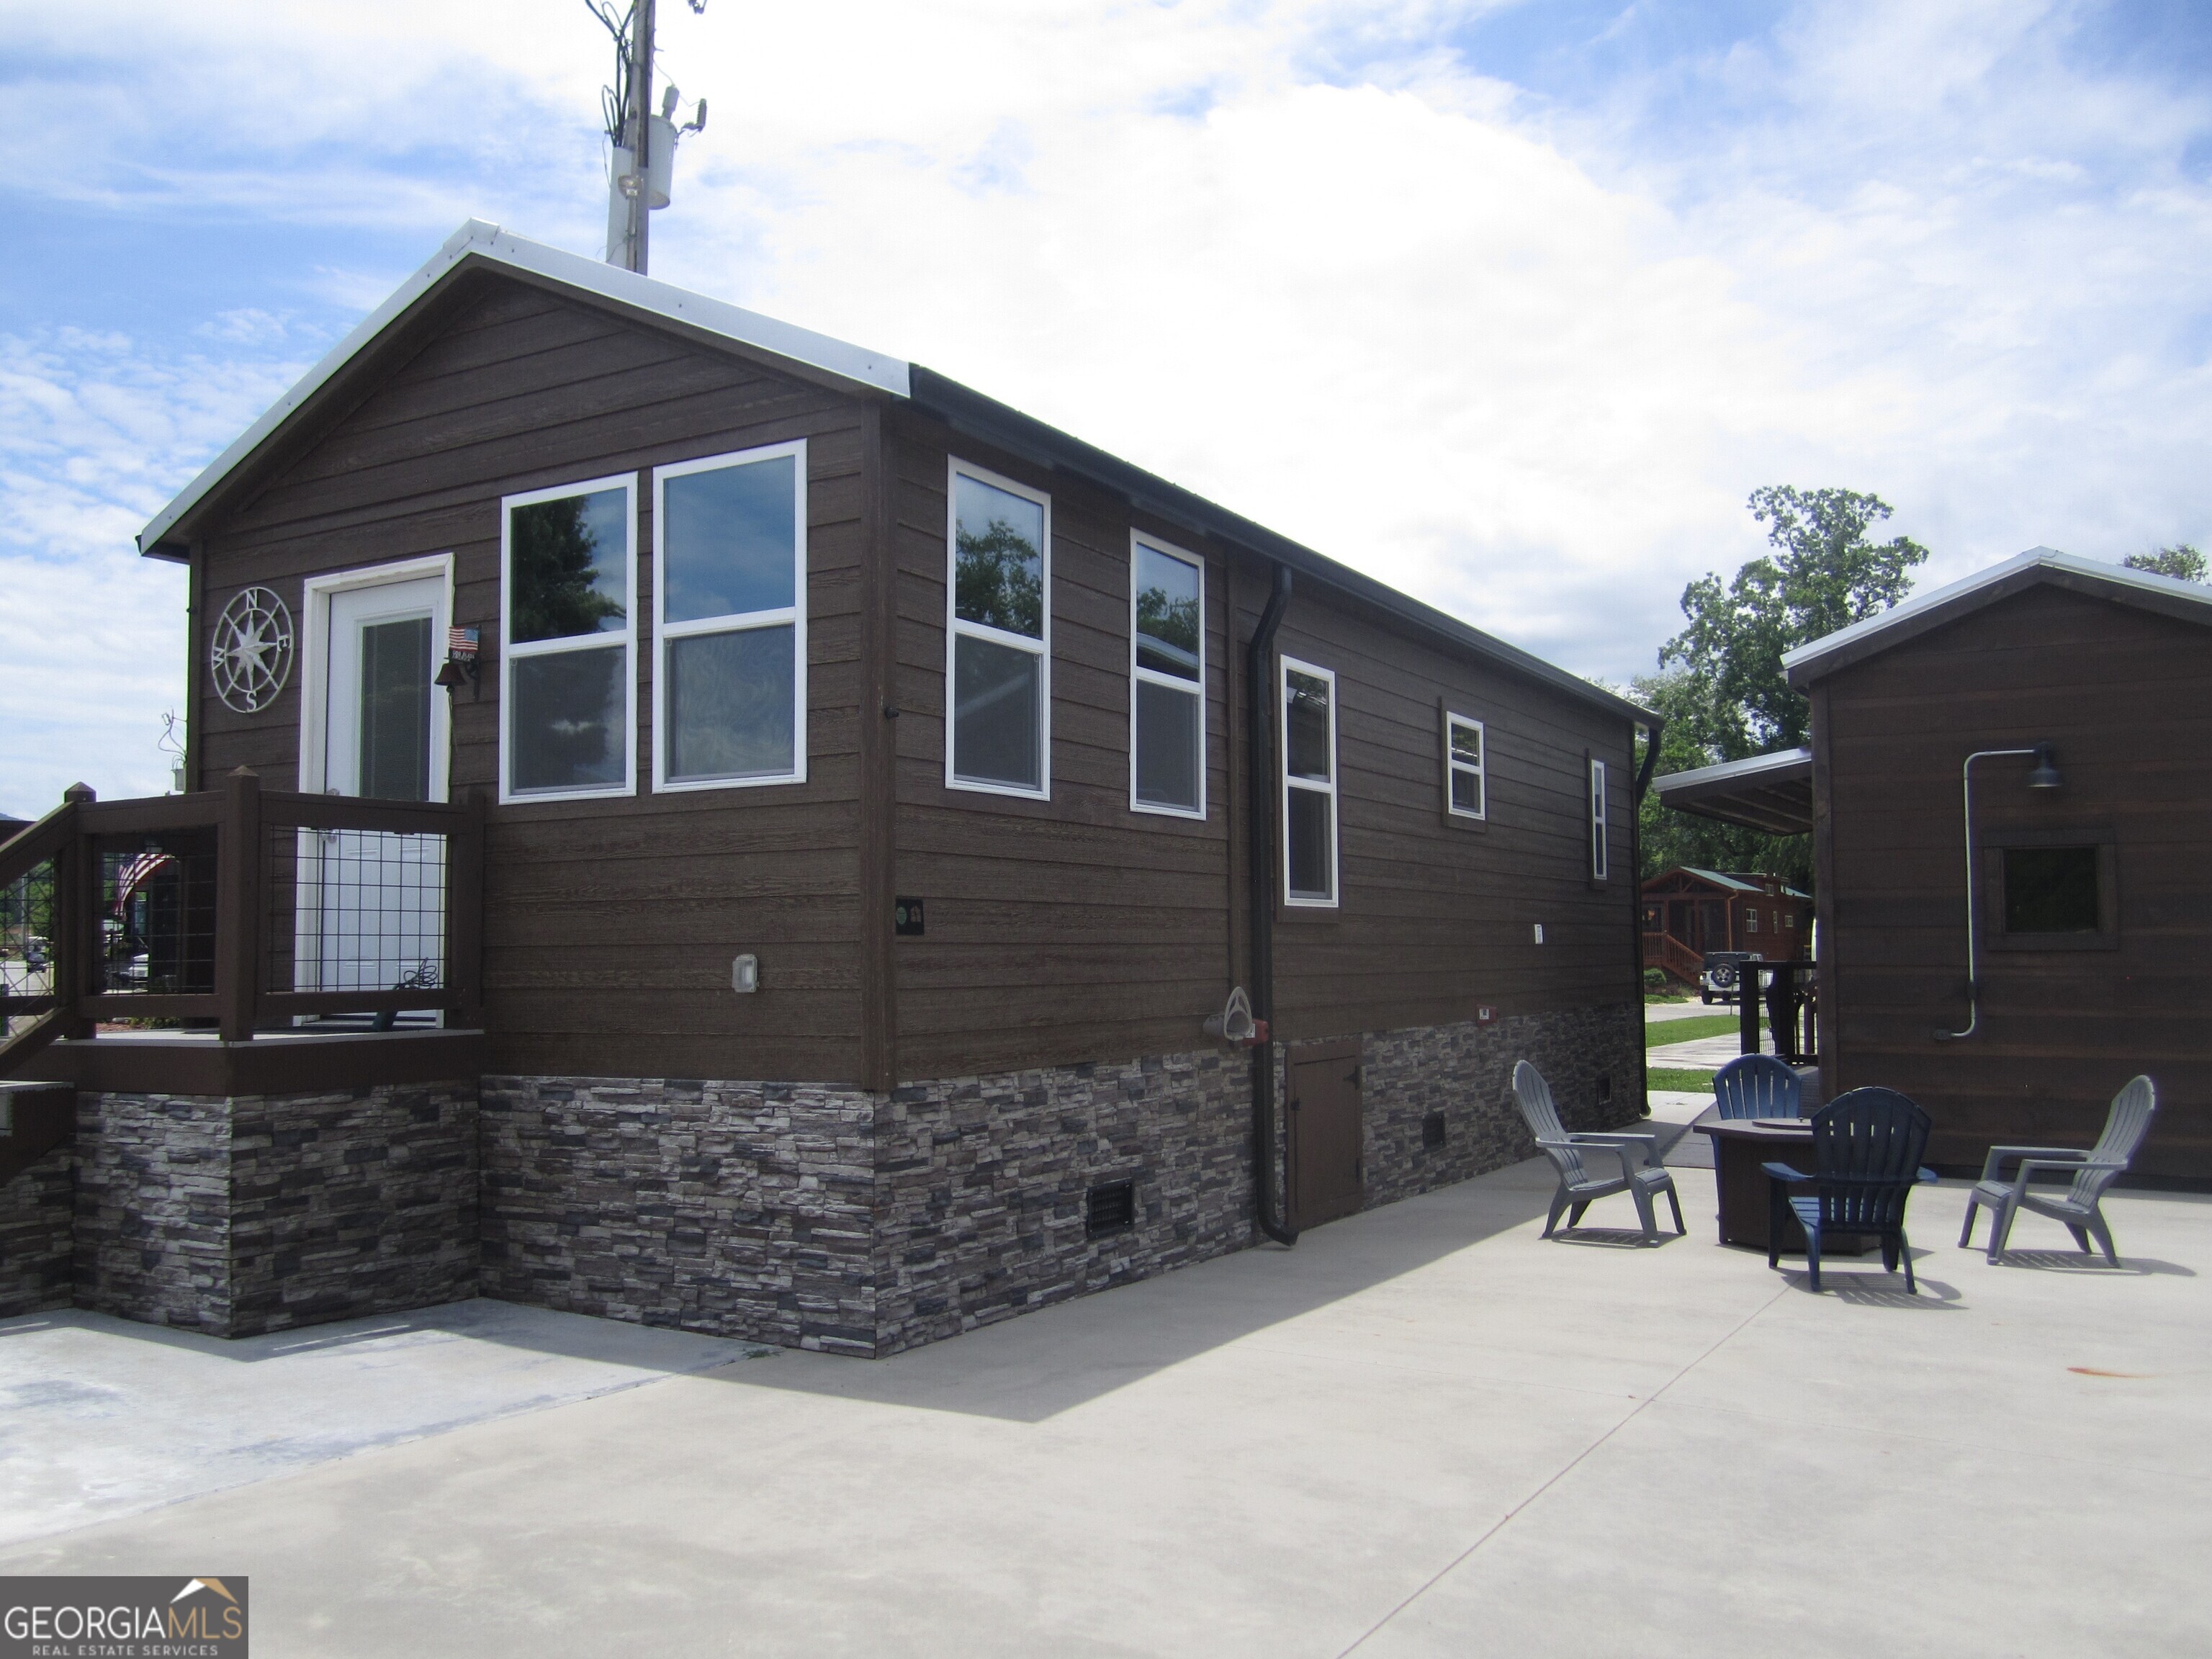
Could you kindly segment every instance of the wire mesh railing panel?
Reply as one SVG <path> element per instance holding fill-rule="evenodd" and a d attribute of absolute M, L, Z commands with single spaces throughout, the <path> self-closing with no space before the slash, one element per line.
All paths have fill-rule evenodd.
<path fill-rule="evenodd" d="M 57 883 L 54 860 L 48 859 L 0 888 L 0 999 L 45 999 L 54 994 L 53 938 L 56 932 Z M 0 1041 L 38 1018 L 36 1009 L 9 1010 L 0 1015 Z"/>
<path fill-rule="evenodd" d="M 273 825 L 266 829 L 264 853 L 261 984 L 270 993 L 424 993 L 426 1003 L 447 983 L 446 955 L 447 836 L 435 832 L 410 833 Z"/>
<path fill-rule="evenodd" d="M 214 991 L 216 923 L 216 833 L 210 829 L 90 837 L 96 886 L 93 897 L 96 934 L 90 989 L 108 995 L 206 995 Z"/>

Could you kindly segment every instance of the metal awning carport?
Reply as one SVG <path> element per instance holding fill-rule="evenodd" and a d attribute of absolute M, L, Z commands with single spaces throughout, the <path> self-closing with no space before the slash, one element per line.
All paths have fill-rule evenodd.
<path fill-rule="evenodd" d="M 1655 778 L 1652 787 L 1664 806 L 1767 833 L 1787 835 L 1809 833 L 1813 822 L 1811 750 L 1800 748 Z"/>

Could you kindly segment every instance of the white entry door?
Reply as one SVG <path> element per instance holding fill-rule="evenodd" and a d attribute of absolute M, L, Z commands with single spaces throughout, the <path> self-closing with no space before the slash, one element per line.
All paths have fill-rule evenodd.
<path fill-rule="evenodd" d="M 446 580 L 434 576 L 345 587 L 329 592 L 323 611 L 321 708 L 320 788 L 324 793 L 409 801 L 444 799 L 447 788 L 447 694 L 434 685 L 448 624 Z M 445 842 L 440 836 L 356 830 L 301 831 L 300 835 L 296 989 L 382 991 L 444 983 Z"/>

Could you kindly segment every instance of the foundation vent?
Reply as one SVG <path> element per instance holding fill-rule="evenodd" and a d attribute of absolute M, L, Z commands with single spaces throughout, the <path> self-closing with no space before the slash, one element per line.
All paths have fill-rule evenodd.
<path fill-rule="evenodd" d="M 1424 1149 L 1431 1151 L 1442 1148 L 1445 1145 L 1447 1133 L 1445 1115 L 1442 1111 L 1432 1111 L 1424 1116 L 1421 1122 L 1422 1143 Z"/>
<path fill-rule="evenodd" d="M 1091 1187 L 1085 1194 L 1086 1237 L 1093 1238 L 1133 1229 L 1135 1222 L 1134 1180 L 1124 1180 Z"/>

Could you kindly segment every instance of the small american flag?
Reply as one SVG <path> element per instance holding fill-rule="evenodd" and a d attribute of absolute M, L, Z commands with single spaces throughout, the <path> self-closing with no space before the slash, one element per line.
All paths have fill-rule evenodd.
<path fill-rule="evenodd" d="M 473 657 L 479 653 L 479 630 L 473 627 L 453 627 L 448 629 L 448 654 L 453 657 Z"/>
<path fill-rule="evenodd" d="M 124 914 L 132 896 L 153 876 L 176 861 L 173 855 L 159 852 L 148 852 L 141 854 L 120 866 L 114 875 L 114 896 L 110 908 L 118 917 Z"/>

